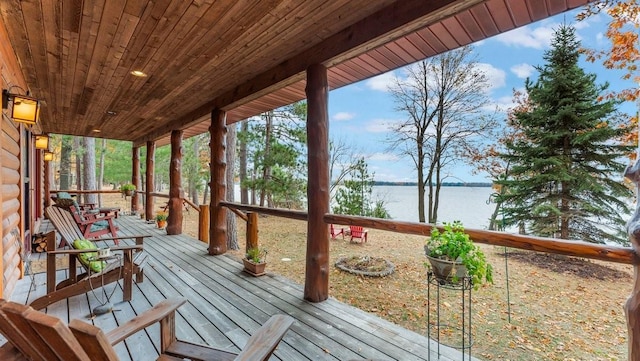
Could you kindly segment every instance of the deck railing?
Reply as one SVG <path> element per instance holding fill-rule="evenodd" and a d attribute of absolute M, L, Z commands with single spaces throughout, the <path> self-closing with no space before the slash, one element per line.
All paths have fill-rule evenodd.
<path fill-rule="evenodd" d="M 634 265 L 634 288 L 624 307 L 627 318 L 628 330 L 629 360 L 640 360 L 640 326 L 640 292 L 640 257 L 632 248 L 567 240 L 519 235 L 492 231 L 469 229 L 464 229 L 475 242 L 526 250 L 594 259 L 603 261 Z M 432 228 L 437 226 L 429 224 L 406 222 L 365 217 L 330 214 L 325 214 L 323 219 L 326 224 L 357 225 L 392 232 L 426 236 L 430 235 Z M 236 212 L 241 211 L 252 212 L 256 214 L 265 214 L 299 220 L 308 220 L 307 212 L 278 209 L 273 209 L 228 202 L 221 202 L 221 205 Z M 251 243 L 249 231 L 247 231 L 247 243 Z M 257 228 L 257 223 L 251 227 Z"/>

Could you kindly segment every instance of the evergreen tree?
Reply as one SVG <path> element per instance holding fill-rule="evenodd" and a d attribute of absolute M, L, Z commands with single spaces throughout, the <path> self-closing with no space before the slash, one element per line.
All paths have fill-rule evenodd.
<path fill-rule="evenodd" d="M 374 176 L 369 174 L 367 169 L 367 165 L 364 158 L 360 158 L 351 169 L 349 172 L 349 178 L 344 180 L 343 186 L 338 189 L 335 197 L 337 205 L 335 207 L 334 212 L 338 214 L 342 214 L 374 217 L 381 218 L 390 218 L 388 211 L 385 209 L 383 200 L 376 200 L 372 208 L 372 188 L 374 181 Z"/>
<path fill-rule="evenodd" d="M 512 165 L 508 178 L 495 180 L 507 189 L 499 197 L 504 207 L 505 222 L 509 225 L 518 225 L 523 232 L 526 228 L 536 235 L 567 239 L 577 239 L 597 243 L 612 241 L 623 243 L 627 239 L 621 235 L 624 228 L 623 215 L 629 212 L 627 204 L 631 191 L 621 183 L 621 176 L 624 166 L 621 161 L 631 150 L 619 141 L 630 129 L 615 122 L 617 100 L 601 100 L 601 94 L 609 85 L 596 86 L 594 74 L 586 74 L 578 65 L 580 44 L 576 37 L 574 27 L 561 26 L 555 33 L 551 49 L 544 54 L 546 65 L 537 68 L 540 74 L 536 82 L 526 81 L 525 87 L 528 95 L 529 107 L 515 112 L 514 123 L 523 131 L 523 136 L 506 143 L 507 151 L 501 156 Z"/>

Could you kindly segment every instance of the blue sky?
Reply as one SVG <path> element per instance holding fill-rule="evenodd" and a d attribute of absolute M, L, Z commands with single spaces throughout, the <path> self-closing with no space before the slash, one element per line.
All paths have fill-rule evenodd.
<path fill-rule="evenodd" d="M 392 97 L 386 91 L 394 76 L 404 77 L 403 68 L 338 89 L 331 91 L 329 100 L 330 136 L 332 140 L 341 139 L 349 143 L 357 153 L 366 157 L 370 173 L 375 173 L 375 179 L 379 181 L 416 181 L 417 175 L 410 159 L 400 157 L 387 151 L 388 144 L 384 141 L 388 138 L 390 124 L 406 119 L 406 115 L 395 111 Z M 572 11 L 484 40 L 473 45 L 481 67 L 485 70 L 491 84 L 489 95 L 494 104 L 506 110 L 512 103 L 513 89 L 523 89 L 526 77 L 537 80 L 537 73 L 533 67 L 545 64 L 542 57 L 545 50 L 549 50 L 554 31 L 562 23 L 572 24 L 576 26 L 579 39 L 584 47 L 599 49 L 606 49 L 609 40 L 603 36 L 608 21 L 607 16 L 602 14 L 577 23 L 574 18 L 578 11 Z M 588 63 L 581 60 L 581 66 L 589 73 L 597 74 L 596 83 L 601 84 L 610 82 L 610 89 L 621 89 L 633 86 L 633 82 L 621 80 L 622 72 L 607 70 L 599 63 Z M 469 166 L 461 163 L 447 172 L 452 176 L 447 181 L 470 181 L 491 182 L 486 174 L 473 175 Z M 628 113 L 635 113 L 637 105 L 625 102 L 620 109 Z M 503 123 L 505 117 L 500 115 Z"/>

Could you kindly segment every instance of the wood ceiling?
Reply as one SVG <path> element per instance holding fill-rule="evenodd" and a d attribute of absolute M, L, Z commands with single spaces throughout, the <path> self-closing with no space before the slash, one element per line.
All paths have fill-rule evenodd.
<path fill-rule="evenodd" d="M 168 143 L 167 134 L 174 129 L 185 129 L 185 137 L 208 131 L 210 109 L 217 107 L 228 111 L 227 122 L 231 123 L 305 98 L 305 68 L 311 64 L 322 63 L 327 66 L 330 87 L 334 89 L 544 18 L 583 5 L 587 0 L 239 0 L 101 0 L 0 0 L 1 16 L 22 67 L 24 76 L 33 95 L 44 101 L 40 127 L 46 132 L 129 140 L 141 145 L 148 140 L 157 140 L 159 145 Z M 144 71 L 146 77 L 132 76 L 134 70 Z"/>

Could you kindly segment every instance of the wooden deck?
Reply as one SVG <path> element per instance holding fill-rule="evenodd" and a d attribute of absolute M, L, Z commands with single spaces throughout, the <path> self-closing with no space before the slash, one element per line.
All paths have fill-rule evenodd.
<path fill-rule="evenodd" d="M 271 360 L 428 360 L 427 338 L 358 309 L 332 299 L 316 304 L 303 301 L 303 287 L 281 276 L 270 274 L 256 279 L 242 272 L 242 264 L 228 256 L 206 256 L 206 245 L 188 236 L 167 236 L 165 231 L 132 216 L 120 216 L 118 222 L 122 234 L 146 234 L 154 236 L 145 240 L 144 246 L 150 257 L 145 269 L 145 281 L 134 285 L 133 302 L 122 302 L 122 290 L 120 284 L 110 284 L 104 288 L 108 293 L 115 292 L 111 299 L 116 311 L 89 319 L 91 309 L 100 304 L 92 292 L 52 304 L 45 311 L 66 320 L 79 318 L 108 330 L 112 329 L 164 299 L 179 296 L 188 297 L 188 303 L 181 307 L 177 319 L 177 333 L 179 338 L 236 351 L 242 346 L 253 332 L 273 314 L 280 313 L 291 315 L 296 321 L 277 349 Z M 153 360 L 157 357 L 158 325 L 132 336 L 116 348 L 122 360 Z M 45 293 L 45 273 L 37 273 L 34 290 L 29 276 L 21 280 L 10 299 L 27 304 Z M 459 351 L 440 346 L 440 360 L 462 360 Z M 432 360 L 438 359 L 434 351 L 437 344 L 431 340 Z M 62 279 L 65 271 L 59 271 L 58 280 Z M 105 296 L 96 291 L 98 298 Z"/>

